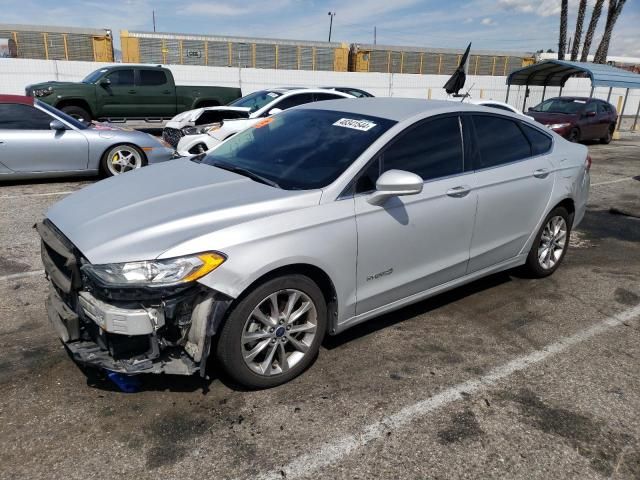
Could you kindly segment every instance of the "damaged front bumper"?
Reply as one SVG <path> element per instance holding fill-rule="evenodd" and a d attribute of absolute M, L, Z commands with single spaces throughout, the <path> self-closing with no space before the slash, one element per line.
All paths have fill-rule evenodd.
<path fill-rule="evenodd" d="M 73 359 L 78 363 L 127 374 L 148 373 L 161 373 L 189 375 L 199 372 L 203 376 L 213 337 L 232 299 L 199 284 L 167 288 L 128 288 L 108 289 L 96 284 L 80 271 L 80 266 L 86 261 L 68 239 L 50 222 L 46 220 L 35 226 L 42 239 L 42 259 L 50 284 L 50 292 L 46 302 L 48 318 Z"/>

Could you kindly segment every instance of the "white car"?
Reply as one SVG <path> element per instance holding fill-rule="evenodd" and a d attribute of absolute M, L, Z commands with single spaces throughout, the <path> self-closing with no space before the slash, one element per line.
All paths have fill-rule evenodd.
<path fill-rule="evenodd" d="M 249 127 L 253 126 L 262 120 L 281 111 L 300 105 L 313 102 L 346 98 L 355 98 L 354 96 L 340 91 L 316 88 L 286 87 L 257 91 L 231 103 L 228 107 L 211 107 L 203 110 L 221 113 L 232 108 L 237 117 L 229 119 L 226 116 L 213 126 L 204 127 L 203 131 L 196 134 L 183 130 L 176 148 L 178 155 L 185 156 L 202 153 L 213 148 L 231 136 Z M 242 109 L 246 117 L 242 118 L 238 109 Z"/>
<path fill-rule="evenodd" d="M 521 111 L 507 103 L 491 99 L 474 99 L 469 97 L 465 97 L 462 103 L 466 103 L 483 106 L 489 107 L 510 112 L 516 114 L 520 115 L 524 115 Z M 461 97 L 456 97 L 450 96 L 446 100 L 452 101 L 461 102 Z"/>

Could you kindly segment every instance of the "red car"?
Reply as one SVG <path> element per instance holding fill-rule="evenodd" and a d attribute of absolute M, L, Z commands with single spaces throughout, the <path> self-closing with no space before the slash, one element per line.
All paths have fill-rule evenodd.
<path fill-rule="evenodd" d="M 536 106 L 529 109 L 527 115 L 551 129 L 571 142 L 577 142 L 585 140 L 598 140 L 602 143 L 608 144 L 611 140 L 616 126 L 617 114 L 615 107 L 606 101 L 585 97 L 554 97 L 546 100 Z"/>

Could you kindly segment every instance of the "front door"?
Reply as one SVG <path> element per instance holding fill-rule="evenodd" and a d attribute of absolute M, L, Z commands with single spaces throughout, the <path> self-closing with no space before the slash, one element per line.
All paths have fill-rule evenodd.
<path fill-rule="evenodd" d="M 86 169 L 88 161 L 88 143 L 85 137 L 79 132 L 71 129 L 59 131 L 51 130 L 50 123 L 54 118 L 41 110 L 29 105 L 19 104 L 0 104 L 0 162 L 13 172 L 33 173 L 38 172 L 76 171 Z"/>
<path fill-rule="evenodd" d="M 538 224 L 547 208 L 554 182 L 553 165 L 549 159 L 552 143 L 550 136 L 538 129 L 512 119 L 495 115 L 472 115 L 479 155 L 475 158 L 476 168 L 475 179 L 478 198 L 478 205 L 468 270 L 469 274 L 517 257 L 529 238 L 536 230 Z"/>
<path fill-rule="evenodd" d="M 98 116 L 101 118 L 111 118 L 116 119 L 142 116 L 139 113 L 137 92 L 135 88 L 134 79 L 134 69 L 125 68 L 115 70 L 108 74 L 105 78 L 109 80 L 109 84 L 99 83 L 96 84 L 96 100 L 98 104 Z"/>
<path fill-rule="evenodd" d="M 460 123 L 458 116 L 439 117 L 419 123 L 391 142 L 383 151 L 380 157 L 363 172 L 356 185 L 355 208 L 358 237 L 357 282 L 357 314 L 361 314 L 424 291 L 463 276 L 466 272 L 476 207 L 473 173 L 465 172 Z M 380 206 L 371 205 L 367 200 L 374 187 L 378 174 L 391 169 L 403 170 L 418 174 L 426 181 L 420 194 L 392 198 Z"/>

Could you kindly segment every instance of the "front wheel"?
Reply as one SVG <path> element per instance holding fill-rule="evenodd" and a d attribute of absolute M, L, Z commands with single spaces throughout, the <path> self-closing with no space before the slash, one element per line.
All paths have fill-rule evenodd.
<path fill-rule="evenodd" d="M 217 342 L 216 357 L 223 370 L 235 383 L 250 389 L 269 388 L 282 384 L 298 376 L 310 365 L 317 355 L 326 330 L 327 318 L 327 309 L 323 294 L 317 285 L 308 277 L 300 275 L 288 275 L 270 280 L 258 286 L 241 300 L 232 310 L 219 335 Z"/>
<path fill-rule="evenodd" d="M 569 239 L 573 218 L 564 207 L 556 207 L 549 214 L 544 221 L 541 228 L 536 236 L 526 261 L 524 268 L 527 274 L 535 278 L 541 278 L 550 275 L 558 268 L 566 253 L 569 243 Z"/>
<path fill-rule="evenodd" d="M 146 164 L 146 159 L 143 153 L 137 146 L 124 144 L 115 146 L 108 150 L 103 157 L 101 166 L 102 172 L 107 176 L 115 176 L 126 172 L 140 168 Z"/>

